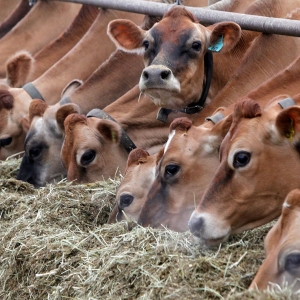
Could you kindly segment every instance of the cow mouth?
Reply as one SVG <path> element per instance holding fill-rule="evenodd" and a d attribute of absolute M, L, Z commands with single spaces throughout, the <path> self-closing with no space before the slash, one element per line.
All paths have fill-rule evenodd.
<path fill-rule="evenodd" d="M 200 239 L 200 244 L 205 248 L 215 248 L 219 247 L 221 243 L 227 242 L 228 239 L 230 235 L 230 233 L 228 233 L 228 234 L 220 238 L 212 239 L 204 239 L 202 236 Z"/>

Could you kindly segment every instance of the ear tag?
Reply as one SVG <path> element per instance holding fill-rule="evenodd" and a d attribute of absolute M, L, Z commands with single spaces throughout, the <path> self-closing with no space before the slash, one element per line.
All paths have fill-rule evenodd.
<path fill-rule="evenodd" d="M 116 137 L 116 133 L 117 132 L 113 131 L 111 133 L 112 138 L 112 142 L 115 143 L 116 143 L 117 139 Z"/>
<path fill-rule="evenodd" d="M 287 132 L 285 136 L 286 136 L 287 139 L 292 140 L 293 136 L 294 138 L 295 133 L 293 124 L 293 120 L 291 120 L 290 129 L 289 127 L 289 132 Z"/>
<path fill-rule="evenodd" d="M 208 47 L 208 50 L 215 52 L 219 52 L 222 49 L 224 45 L 223 40 L 223 36 L 220 37 L 220 38 L 215 44 Z"/>

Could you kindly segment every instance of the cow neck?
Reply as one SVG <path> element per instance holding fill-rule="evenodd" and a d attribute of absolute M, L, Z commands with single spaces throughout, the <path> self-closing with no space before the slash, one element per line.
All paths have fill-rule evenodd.
<path fill-rule="evenodd" d="M 129 154 L 132 150 L 136 148 L 136 146 L 132 140 L 130 138 L 122 127 L 122 126 L 118 125 L 121 127 L 121 138 L 120 143 L 125 149 Z M 113 121 L 118 124 L 119 123 L 108 114 L 102 110 L 100 109 L 93 109 L 86 115 L 89 119 L 89 117 L 95 117 L 101 119 L 105 119 Z"/>
<path fill-rule="evenodd" d="M 212 78 L 213 70 L 213 56 L 211 51 L 207 51 L 205 55 L 204 56 L 204 65 L 205 75 L 202 88 L 202 92 L 200 98 L 198 102 L 189 104 L 188 106 L 180 110 L 175 110 L 164 108 L 160 108 L 157 114 L 157 115 L 156 119 L 165 123 L 167 122 L 168 116 L 171 112 L 182 112 L 190 115 L 193 114 L 200 112 L 204 107 L 205 102 L 210 88 Z"/>
<path fill-rule="evenodd" d="M 34 83 L 28 82 L 30 83 L 25 84 L 22 88 L 27 92 L 32 99 L 39 99 L 43 101 L 45 101 L 45 100 L 41 94 L 38 90 L 33 84 Z"/>

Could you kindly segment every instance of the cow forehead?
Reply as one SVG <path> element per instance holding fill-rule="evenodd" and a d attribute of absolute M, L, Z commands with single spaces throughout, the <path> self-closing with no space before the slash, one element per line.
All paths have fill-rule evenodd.
<path fill-rule="evenodd" d="M 179 45 L 183 45 L 189 40 L 197 37 L 203 40 L 206 38 L 206 31 L 205 27 L 199 24 L 193 23 L 190 19 L 185 17 L 185 18 L 176 19 L 172 18 L 165 18 L 160 22 L 155 24 L 148 32 L 146 36 L 151 38 L 156 44 L 161 43 L 168 42 Z"/>

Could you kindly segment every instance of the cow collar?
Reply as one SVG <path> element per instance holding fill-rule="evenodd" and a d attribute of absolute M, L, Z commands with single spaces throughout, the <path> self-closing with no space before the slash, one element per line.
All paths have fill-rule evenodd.
<path fill-rule="evenodd" d="M 207 51 L 205 55 L 204 56 L 204 60 L 205 78 L 203 82 L 202 93 L 198 102 L 189 104 L 188 106 L 180 110 L 175 110 L 164 108 L 160 108 L 157 114 L 157 115 L 156 119 L 165 123 L 167 122 L 168 116 L 171 112 L 182 112 L 188 114 L 193 114 L 197 113 L 203 109 L 209 90 L 211 82 L 213 71 L 213 56 L 211 51 Z"/>
<path fill-rule="evenodd" d="M 133 149 L 137 148 L 133 142 L 122 127 L 120 125 L 121 129 L 121 138 L 120 143 L 125 149 L 129 154 Z M 89 117 L 95 117 L 101 119 L 107 119 L 113 121 L 117 123 L 118 122 L 114 119 L 108 114 L 102 110 L 100 109 L 93 109 L 86 115 L 89 119 Z"/>
<path fill-rule="evenodd" d="M 34 83 L 28 82 L 30 83 L 25 84 L 22 88 L 29 94 L 32 99 L 39 99 L 43 101 L 45 101 L 45 100 L 41 94 L 38 90 L 33 84 Z"/>

